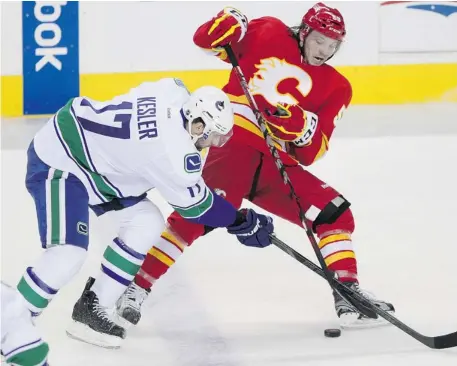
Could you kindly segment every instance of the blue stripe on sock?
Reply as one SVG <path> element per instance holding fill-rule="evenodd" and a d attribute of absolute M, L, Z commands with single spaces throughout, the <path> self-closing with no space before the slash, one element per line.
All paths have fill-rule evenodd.
<path fill-rule="evenodd" d="M 114 280 L 121 284 L 128 287 L 131 282 L 130 280 L 126 280 L 126 279 L 118 275 L 114 272 L 102 264 L 101 263 L 101 268 L 104 273 Z"/>
<path fill-rule="evenodd" d="M 129 247 L 124 243 L 117 237 L 116 238 L 112 240 L 116 245 L 124 251 L 137 259 L 142 260 L 144 260 L 146 256 L 133 250 L 133 249 Z"/>
<path fill-rule="evenodd" d="M 42 341 L 41 338 L 39 339 L 24 345 L 22 345 L 14 349 L 6 354 L 4 354 L 4 357 L 8 358 L 8 356 L 14 353 L 15 353 L 22 348 L 24 348 L 33 345 Z"/>
<path fill-rule="evenodd" d="M 57 291 L 46 284 L 34 273 L 32 267 L 28 267 L 26 271 L 35 284 L 42 289 L 42 290 L 51 295 L 55 295 L 57 292 Z"/>

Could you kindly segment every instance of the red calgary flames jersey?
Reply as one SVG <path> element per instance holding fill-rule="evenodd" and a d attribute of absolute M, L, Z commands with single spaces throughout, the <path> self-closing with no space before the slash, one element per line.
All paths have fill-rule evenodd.
<path fill-rule="evenodd" d="M 299 148 L 290 143 L 278 140 L 276 145 L 285 164 L 296 164 L 298 160 L 301 164 L 310 165 L 325 154 L 336 122 L 350 103 L 352 92 L 350 83 L 330 65 L 314 66 L 304 63 L 297 41 L 291 35 L 287 26 L 275 17 L 262 17 L 249 22 L 247 33 L 243 39 L 232 46 L 258 105 L 263 106 L 270 105 L 274 108 L 278 103 L 297 104 L 303 109 L 318 114 L 318 125 L 312 139 L 306 146 Z M 263 152 L 268 152 L 268 148 L 255 118 L 234 71 L 232 71 L 228 82 L 223 89 L 229 95 L 235 114 L 234 142 L 248 144 Z M 214 19 L 199 27 L 194 36 L 194 42 L 202 48 L 209 49 L 208 31 L 213 23 Z M 213 49 L 214 53 L 224 61 L 229 62 L 225 51 Z"/>

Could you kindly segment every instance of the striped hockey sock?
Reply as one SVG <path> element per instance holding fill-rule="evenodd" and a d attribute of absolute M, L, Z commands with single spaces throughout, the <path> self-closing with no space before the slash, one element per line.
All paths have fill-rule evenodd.
<path fill-rule="evenodd" d="M 138 271 L 145 258 L 145 254 L 137 252 L 122 242 L 119 238 L 115 238 L 105 250 L 101 266 L 101 271 L 97 277 L 92 289 L 96 293 L 99 298 L 100 304 L 107 307 L 113 306 L 125 289 L 131 282 Z"/>
<path fill-rule="evenodd" d="M 49 366 L 47 361 L 47 357 L 49 352 L 49 347 L 47 343 L 40 339 L 36 340 L 36 341 L 26 344 L 15 349 L 11 351 L 4 355 L 5 358 L 8 365 L 16 365 L 39 366 Z"/>
<path fill-rule="evenodd" d="M 335 272 L 340 280 L 344 282 L 357 282 L 357 264 L 350 233 L 342 232 L 332 232 L 323 234 L 319 243 L 318 244 L 325 262 L 329 269 Z"/>
<path fill-rule="evenodd" d="M 39 277 L 34 271 L 32 267 L 28 267 L 25 273 L 22 277 L 17 286 L 18 291 L 21 293 L 24 298 L 29 309 L 32 313 L 35 316 L 39 315 L 48 305 L 52 298 L 57 294 L 57 290 L 52 288 L 39 278 Z"/>
<path fill-rule="evenodd" d="M 155 281 L 168 271 L 168 270 L 182 254 L 186 246 L 184 242 L 175 235 L 173 235 L 168 229 L 162 233 L 160 240 L 154 247 L 150 249 L 144 262 L 140 270 L 135 278 L 135 283 L 141 287 L 146 289 L 150 288 Z"/>

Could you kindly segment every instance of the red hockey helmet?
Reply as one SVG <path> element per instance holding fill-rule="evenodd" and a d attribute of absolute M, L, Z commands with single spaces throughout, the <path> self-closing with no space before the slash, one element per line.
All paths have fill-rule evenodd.
<path fill-rule="evenodd" d="M 342 42 L 346 34 L 346 30 L 344 20 L 341 14 L 337 9 L 328 7 L 323 3 L 318 3 L 308 10 L 308 12 L 302 17 L 302 24 L 304 24 L 309 28 L 305 30 L 305 36 L 309 34 L 311 30 L 317 31 L 328 37 Z"/>

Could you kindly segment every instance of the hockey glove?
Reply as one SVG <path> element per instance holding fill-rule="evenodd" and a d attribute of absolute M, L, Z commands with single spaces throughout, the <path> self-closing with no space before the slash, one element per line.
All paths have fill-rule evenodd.
<path fill-rule="evenodd" d="M 299 105 L 294 105 L 278 104 L 276 110 L 269 108 L 265 109 L 265 119 L 268 132 L 276 139 L 288 142 L 293 142 L 298 146 L 304 146 L 311 141 L 317 127 L 317 117 L 314 113 L 303 110 Z"/>
<path fill-rule="evenodd" d="M 247 31 L 248 21 L 245 15 L 235 9 L 230 7 L 226 7 L 222 11 L 218 13 L 211 26 L 208 32 L 208 36 L 210 39 L 212 48 L 222 47 L 231 43 L 232 42 L 239 42 L 243 38 Z"/>
<path fill-rule="evenodd" d="M 277 104 L 276 108 L 265 108 L 264 113 L 265 120 L 267 123 L 267 128 L 270 134 L 277 139 L 290 142 L 301 136 L 306 125 L 306 113 L 300 106 L 296 105 Z"/>
<path fill-rule="evenodd" d="M 244 217 L 244 221 L 240 223 L 236 223 L 231 226 L 227 227 L 228 233 L 236 235 L 239 242 L 247 246 L 264 248 L 272 243 L 268 234 L 272 234 L 274 230 L 273 221 L 271 217 L 257 213 L 251 209 L 244 209 L 239 211 Z"/>

